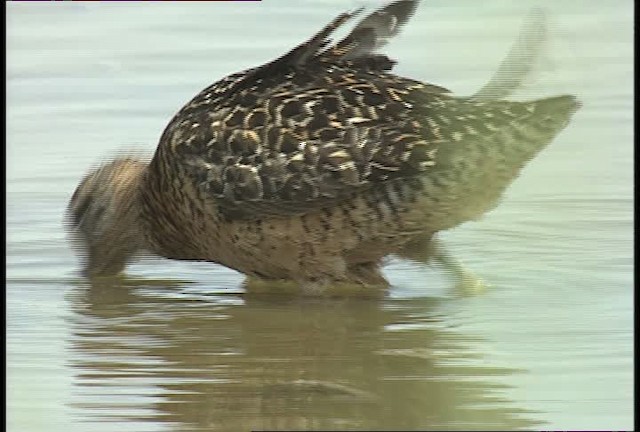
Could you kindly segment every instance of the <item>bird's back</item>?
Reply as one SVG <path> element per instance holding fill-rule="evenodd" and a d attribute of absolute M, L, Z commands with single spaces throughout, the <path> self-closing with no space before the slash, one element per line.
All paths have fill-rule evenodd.
<path fill-rule="evenodd" d="M 348 222 L 332 226 L 331 214 L 351 212 L 345 220 L 354 220 L 359 229 L 349 247 L 360 250 L 390 240 L 418 232 L 437 232 L 478 216 L 490 209 L 527 161 L 534 157 L 566 124 L 578 105 L 573 97 L 564 96 L 529 102 L 516 102 L 454 97 L 447 89 L 392 74 L 393 60 L 374 51 L 395 35 L 415 10 L 417 1 L 401 0 L 364 18 L 346 38 L 332 45 L 328 36 L 354 14 L 342 14 L 313 37 L 271 63 L 229 76 L 205 89 L 180 110 L 166 128 L 148 172 L 146 202 L 150 228 L 168 257 L 172 244 L 195 244 L 189 251 L 174 255 L 218 261 L 244 271 L 243 265 L 231 265 L 221 257 L 197 256 L 204 240 L 193 238 L 205 232 L 211 240 L 222 234 L 207 232 L 270 220 L 279 221 L 296 220 L 307 215 L 330 230 L 350 229 Z"/>

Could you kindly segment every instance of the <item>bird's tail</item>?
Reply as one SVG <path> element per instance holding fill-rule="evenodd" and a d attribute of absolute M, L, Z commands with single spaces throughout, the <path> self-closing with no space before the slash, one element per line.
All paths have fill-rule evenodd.
<path fill-rule="evenodd" d="M 436 150 L 434 167 L 421 179 L 424 190 L 425 208 L 429 216 L 428 226 L 438 230 L 450 228 L 468 220 L 477 218 L 495 206 L 503 192 L 518 175 L 522 168 L 555 138 L 568 123 L 580 104 L 574 96 L 564 95 L 526 102 L 492 101 L 478 101 L 471 98 L 462 99 L 448 97 L 430 98 L 430 102 L 422 108 L 428 136 L 426 140 L 433 143 Z M 429 209 L 439 209 L 435 213 Z"/>
<path fill-rule="evenodd" d="M 533 9 L 525 19 L 518 37 L 493 76 L 480 90 L 470 97 L 458 98 L 443 94 L 427 93 L 416 111 L 418 121 L 424 125 L 425 139 L 436 148 L 433 168 L 421 179 L 424 190 L 424 208 L 428 218 L 427 226 L 436 230 L 449 228 L 468 220 L 477 218 L 495 206 L 503 192 L 518 175 L 522 168 L 554 139 L 566 126 L 580 105 L 576 97 L 569 95 L 555 96 L 527 102 L 515 102 L 503 100 L 519 89 L 540 58 L 546 35 L 546 17 L 542 9 Z"/>

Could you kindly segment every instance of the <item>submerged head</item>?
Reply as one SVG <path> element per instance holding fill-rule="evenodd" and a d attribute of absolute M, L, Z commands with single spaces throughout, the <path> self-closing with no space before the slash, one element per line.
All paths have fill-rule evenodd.
<path fill-rule="evenodd" d="M 140 205 L 139 200 L 139 188 L 146 163 L 130 158 L 119 158 L 104 164 L 86 175 L 76 189 L 67 207 L 67 224 L 73 241 L 84 263 L 83 274 L 89 277 L 114 275 L 122 271 L 135 254 L 144 248 L 144 239 L 139 222 Z"/>

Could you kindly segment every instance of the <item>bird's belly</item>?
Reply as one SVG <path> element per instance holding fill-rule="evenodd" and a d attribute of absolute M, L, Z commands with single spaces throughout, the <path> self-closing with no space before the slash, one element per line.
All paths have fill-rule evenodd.
<path fill-rule="evenodd" d="M 303 280 L 326 279 L 340 280 L 349 278 L 350 269 L 355 265 L 378 262 L 384 257 L 396 251 L 421 229 L 409 219 L 410 205 L 395 206 L 393 201 L 382 201 L 379 193 L 358 196 L 330 207 L 315 210 L 306 214 L 284 217 L 266 217 L 261 219 L 226 222 L 219 218 L 211 218 L 205 222 L 205 230 L 198 245 L 201 255 L 210 261 L 217 262 L 246 274 L 262 278 Z"/>

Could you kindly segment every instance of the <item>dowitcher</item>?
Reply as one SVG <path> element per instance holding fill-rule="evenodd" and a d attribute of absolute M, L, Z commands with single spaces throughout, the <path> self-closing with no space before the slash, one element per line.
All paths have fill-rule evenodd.
<path fill-rule="evenodd" d="M 402 27 L 416 10 L 417 0 L 398 0 L 361 19 L 344 39 L 333 41 L 330 36 L 361 11 L 341 14 L 312 37 L 269 63 L 227 76 L 196 95 L 169 121 L 150 162 L 120 156 L 85 175 L 67 207 L 71 227 L 81 246 L 85 274 L 92 277 L 117 274 L 142 251 L 172 259 L 206 261 L 230 267 L 259 282 L 288 281 L 310 292 L 338 283 L 363 287 L 386 287 L 388 283 L 379 270 L 387 255 L 416 256 L 434 234 L 477 218 L 492 208 L 528 161 L 539 152 L 566 126 L 579 104 L 574 96 L 564 95 L 523 102 L 508 101 L 503 97 L 509 89 L 492 93 L 488 90 L 469 97 L 455 96 L 445 88 L 393 74 L 394 60 L 379 51 Z"/>

